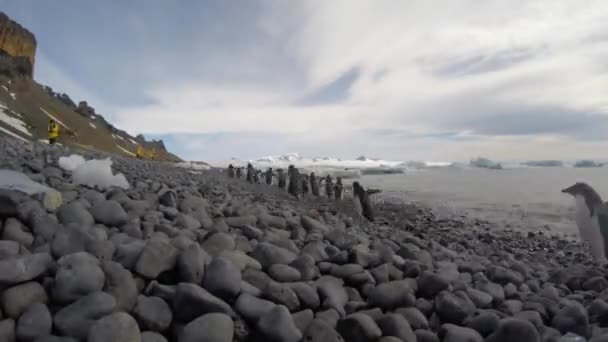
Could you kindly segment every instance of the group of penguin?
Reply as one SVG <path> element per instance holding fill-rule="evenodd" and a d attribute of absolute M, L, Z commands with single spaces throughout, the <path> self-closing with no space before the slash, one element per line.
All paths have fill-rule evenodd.
<path fill-rule="evenodd" d="M 247 182 L 261 184 L 263 176 L 266 185 L 272 185 L 276 177 L 276 183 L 280 189 L 287 189 L 288 193 L 297 198 L 310 193 L 314 196 L 320 197 L 320 187 L 324 186 L 326 197 L 341 203 L 344 187 L 341 177 L 337 177 L 335 185 L 330 175 L 319 179 L 314 172 L 310 174 L 301 174 L 299 170 L 293 165 L 289 165 L 287 172 L 282 169 L 277 169 L 276 176 L 272 168 L 268 168 L 265 172 L 256 169 L 249 163 L 246 168 L 242 167 L 235 167 L 231 163 L 227 169 L 227 174 L 229 178 L 242 179 L 244 171 Z M 359 182 L 354 181 L 352 185 L 353 187 L 353 197 L 355 208 L 358 214 L 370 221 L 374 222 L 374 212 L 369 197 L 369 195 L 379 192 L 379 190 L 364 189 Z"/>

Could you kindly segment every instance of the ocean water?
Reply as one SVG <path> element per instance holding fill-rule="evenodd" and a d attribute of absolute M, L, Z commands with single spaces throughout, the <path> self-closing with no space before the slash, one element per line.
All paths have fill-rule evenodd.
<path fill-rule="evenodd" d="M 396 197 L 403 200 L 415 202 L 433 208 L 437 215 L 444 218 L 463 216 L 485 220 L 495 223 L 496 229 L 509 229 L 529 231 L 542 230 L 560 235 L 576 236 L 577 230 L 574 220 L 574 200 L 571 196 L 561 193 L 562 189 L 571 185 L 578 181 L 584 181 L 591 185 L 604 199 L 608 198 L 608 168 L 519 168 L 500 170 L 445 168 L 436 168 L 416 171 L 409 171 L 403 174 L 363 176 L 360 181 L 365 187 L 382 189 L 384 198 Z"/>

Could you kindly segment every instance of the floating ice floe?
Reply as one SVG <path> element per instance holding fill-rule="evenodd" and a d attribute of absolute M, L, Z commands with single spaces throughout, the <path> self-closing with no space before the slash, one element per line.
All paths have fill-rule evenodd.
<path fill-rule="evenodd" d="M 99 160 L 95 159 L 89 160 L 85 160 L 81 155 L 71 155 L 68 157 L 63 157 L 59 158 L 59 166 L 65 170 L 72 171 L 72 179 L 74 184 L 81 185 L 86 185 L 92 187 L 96 187 L 100 189 L 105 189 L 111 187 L 119 187 L 125 189 L 129 189 L 129 184 L 124 175 L 121 173 L 114 175 L 111 168 L 112 164 L 111 159 L 107 159 Z"/>

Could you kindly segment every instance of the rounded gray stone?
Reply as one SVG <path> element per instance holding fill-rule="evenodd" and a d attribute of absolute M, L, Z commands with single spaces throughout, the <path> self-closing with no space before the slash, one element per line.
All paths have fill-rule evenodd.
<path fill-rule="evenodd" d="M 289 311 L 284 305 L 277 305 L 262 317 L 260 319 L 257 324 L 258 331 L 269 340 L 280 342 L 299 342 L 302 338 L 302 334 L 298 328 L 297 328 Z"/>
<path fill-rule="evenodd" d="M 232 308 L 225 302 L 219 298 L 213 295 L 203 288 L 194 284 L 186 283 L 179 283 L 176 288 L 175 294 L 173 298 L 174 319 L 180 322 L 189 322 L 207 313 L 223 313 L 233 317 L 234 314 Z"/>
<path fill-rule="evenodd" d="M 235 310 L 248 321 L 252 323 L 256 323 L 259 319 L 271 310 L 277 305 L 267 300 L 258 298 L 246 293 L 242 293 L 236 301 L 234 305 Z"/>
<path fill-rule="evenodd" d="M 482 336 L 475 330 L 470 328 L 458 326 L 453 324 L 444 324 L 441 328 L 440 332 L 440 336 L 444 342 L 483 342 L 484 340 Z"/>
<path fill-rule="evenodd" d="M 267 242 L 263 242 L 259 243 L 251 254 L 251 256 L 255 259 L 261 264 L 264 269 L 268 269 L 271 265 L 276 264 L 285 264 L 287 265 L 293 262 L 297 258 L 296 254 L 284 248 L 276 246 Z"/>
<path fill-rule="evenodd" d="M 110 227 L 118 227 L 122 226 L 126 224 L 128 220 L 128 216 L 126 212 L 120 203 L 114 200 L 109 200 L 105 201 L 101 201 L 94 204 L 90 211 L 95 221 Z"/>
<path fill-rule="evenodd" d="M 305 332 L 303 340 L 309 342 L 343 342 L 344 340 L 340 334 L 330 325 L 326 324 L 322 319 L 315 319 L 308 327 Z"/>
<path fill-rule="evenodd" d="M 228 234 L 219 232 L 213 234 L 206 239 L 202 244 L 203 249 L 207 252 L 212 256 L 218 256 L 222 251 L 227 250 L 235 250 L 235 242 L 232 236 Z"/>
<path fill-rule="evenodd" d="M 283 264 L 272 264 L 268 270 L 268 274 L 275 280 L 281 282 L 295 282 L 300 280 L 301 276 L 300 272 L 296 269 L 287 265 Z"/>
<path fill-rule="evenodd" d="M 410 307 L 408 308 L 398 308 L 395 312 L 403 316 L 409 323 L 412 329 L 415 330 L 421 329 L 425 330 L 429 328 L 429 324 L 428 320 L 424 314 L 418 309 L 414 307 Z"/>
<path fill-rule="evenodd" d="M 508 318 L 501 320 L 497 330 L 485 340 L 488 342 L 505 342 L 509 341 L 526 342 L 540 342 L 541 340 L 539 333 L 533 325 L 528 321 L 511 318 Z"/>
<path fill-rule="evenodd" d="M 83 297 L 58 311 L 54 316 L 54 328 L 63 336 L 68 336 L 80 340 L 85 340 L 92 325 L 99 319 L 115 311 L 116 309 L 116 302 L 113 296 L 104 292 L 96 292 Z"/>
<path fill-rule="evenodd" d="M 371 290 L 368 296 L 368 302 L 371 306 L 380 308 L 384 310 L 388 310 L 400 307 L 406 307 L 413 306 L 415 299 L 413 296 L 414 289 L 412 289 L 409 283 L 403 280 L 401 281 L 393 281 L 381 284 Z"/>
<path fill-rule="evenodd" d="M 207 267 L 203 281 L 203 287 L 213 294 L 221 298 L 228 299 L 236 297 L 240 291 L 242 277 L 239 269 L 228 259 L 221 257 L 215 257 Z"/>
<path fill-rule="evenodd" d="M 230 317 L 221 313 L 211 313 L 202 316 L 194 320 L 186 325 L 181 332 L 178 339 L 179 342 L 232 342 L 234 334 L 234 323 Z"/>
<path fill-rule="evenodd" d="M 472 315 L 475 310 L 475 306 L 467 296 L 462 292 L 453 293 L 446 291 L 442 291 L 435 299 L 435 310 L 443 322 L 461 325 L 468 317 Z"/>
<path fill-rule="evenodd" d="M 141 333 L 141 336 L 142 342 L 167 342 L 167 339 L 162 335 L 156 332 L 146 331 Z"/>
<path fill-rule="evenodd" d="M 105 273 L 105 280 L 104 291 L 105 291 L 115 297 L 118 308 L 127 312 L 130 312 L 137 300 L 138 292 L 137 286 L 132 274 L 119 263 L 111 261 L 106 261 L 102 263 L 102 268 Z"/>
<path fill-rule="evenodd" d="M 110 341 L 115 342 L 141 342 L 141 335 L 140 330 L 135 319 L 128 314 L 123 312 L 118 312 L 102 318 L 93 324 L 88 335 L 87 342 L 106 342 Z"/>
<path fill-rule="evenodd" d="M 173 314 L 168 304 L 162 299 L 158 297 L 151 297 L 139 296 L 137 303 L 133 311 L 133 315 L 140 324 L 141 328 L 147 330 L 161 332 L 166 330 L 172 322 Z"/>
<path fill-rule="evenodd" d="M 369 316 L 364 314 L 356 313 L 345 318 L 339 321 L 337 325 L 337 330 L 346 341 L 361 342 L 374 342 L 382 336 L 382 332 L 374 320 Z"/>
<path fill-rule="evenodd" d="M 176 264 L 178 253 L 179 251 L 167 241 L 157 238 L 151 238 L 146 244 L 135 266 L 135 269 L 137 273 L 149 279 L 155 279 L 163 272 L 173 269 Z"/>
<path fill-rule="evenodd" d="M 58 262 L 59 268 L 55 275 L 55 280 L 53 288 L 53 300 L 59 303 L 69 303 L 74 301 L 85 295 L 102 290 L 105 282 L 105 275 L 100 266 L 97 258 L 85 252 L 79 252 L 62 257 Z"/>
<path fill-rule="evenodd" d="M 50 254 L 46 252 L 42 253 L 38 253 L 0 260 L 0 284 L 6 284 L 8 285 L 26 282 L 34 279 L 46 273 L 49 269 L 53 262 L 53 260 Z"/>
<path fill-rule="evenodd" d="M 392 336 L 396 337 L 400 339 L 404 342 L 416 342 L 416 337 L 410 325 L 406 319 L 402 315 L 396 314 L 387 314 L 380 318 L 377 323 L 382 332 L 382 336 Z"/>
<path fill-rule="evenodd" d="M 16 319 L 31 305 L 35 303 L 47 303 L 48 298 L 44 288 L 37 282 L 30 282 L 22 284 L 6 289 L 2 295 L 2 307 L 4 314 L 11 318 Z"/>
<path fill-rule="evenodd" d="M 58 211 L 57 214 L 59 221 L 65 225 L 73 223 L 83 226 L 92 226 L 94 223 L 94 218 L 87 209 L 83 206 L 81 202 L 75 201 L 68 204 L 61 206 Z"/>
<path fill-rule="evenodd" d="M 7 342 L 15 342 L 16 340 L 16 325 L 14 320 L 12 319 L 6 319 L 4 320 L 0 320 L 0 341 Z"/>
<path fill-rule="evenodd" d="M 26 311 L 20 316 L 17 322 L 16 334 L 19 341 L 34 341 L 36 338 L 45 336 L 51 334 L 52 326 L 52 318 L 48 308 L 45 304 L 37 303 L 28 307 Z"/>
<path fill-rule="evenodd" d="M 177 261 L 177 268 L 179 275 L 181 281 L 199 284 L 202 282 L 204 276 L 206 264 L 211 261 L 209 255 L 197 244 L 191 244 L 179 254 Z"/>

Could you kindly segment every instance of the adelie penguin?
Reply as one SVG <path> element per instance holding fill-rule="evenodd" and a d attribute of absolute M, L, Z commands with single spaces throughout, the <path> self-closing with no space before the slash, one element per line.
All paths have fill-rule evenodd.
<path fill-rule="evenodd" d="M 561 191 L 571 195 L 575 198 L 576 212 L 576 223 L 578 227 L 580 237 L 583 242 L 587 242 L 590 246 L 592 255 L 598 262 L 606 263 L 608 261 L 606 255 L 608 251 L 608 208 L 603 202 L 599 194 L 588 184 L 579 182 Z"/>

